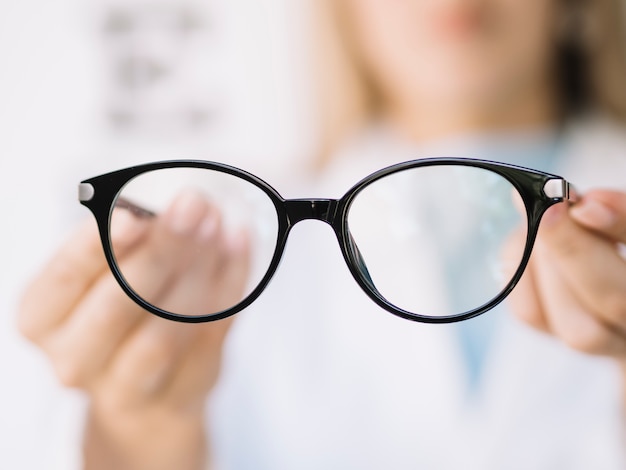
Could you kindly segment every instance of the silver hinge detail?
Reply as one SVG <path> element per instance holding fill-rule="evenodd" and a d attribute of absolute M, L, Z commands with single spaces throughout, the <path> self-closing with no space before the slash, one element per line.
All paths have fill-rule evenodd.
<path fill-rule="evenodd" d="M 93 197 L 95 193 L 95 189 L 91 184 L 87 183 L 80 183 L 78 187 L 78 198 L 80 202 L 90 201 Z"/>
<path fill-rule="evenodd" d="M 550 198 L 556 198 L 569 199 L 569 184 L 566 180 L 562 179 L 549 179 L 545 184 L 543 190 L 546 196 Z"/>

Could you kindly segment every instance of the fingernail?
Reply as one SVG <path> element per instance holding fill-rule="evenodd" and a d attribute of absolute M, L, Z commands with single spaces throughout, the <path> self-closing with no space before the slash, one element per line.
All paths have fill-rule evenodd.
<path fill-rule="evenodd" d="M 613 226 L 616 221 L 616 217 L 610 209 L 596 200 L 592 199 L 587 200 L 583 199 L 583 201 L 573 207 L 570 212 L 571 216 L 588 226 L 601 229 L 605 229 Z"/>

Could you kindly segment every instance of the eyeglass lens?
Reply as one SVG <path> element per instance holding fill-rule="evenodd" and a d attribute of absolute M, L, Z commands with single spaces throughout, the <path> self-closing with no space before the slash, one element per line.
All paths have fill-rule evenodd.
<path fill-rule="evenodd" d="M 517 192 L 510 182 L 496 173 L 484 169 L 466 166 L 431 166 L 410 169 L 389 175 L 364 188 L 355 198 L 348 214 L 348 226 L 375 288 L 392 305 L 409 312 L 425 316 L 438 317 L 461 314 L 482 306 L 498 296 L 512 278 L 522 259 L 527 231 L 526 217 L 514 205 Z M 520 239 L 522 243 L 511 243 L 514 232 Z"/>
<path fill-rule="evenodd" d="M 367 284 L 392 305 L 415 314 L 436 317 L 460 314 L 479 307 L 496 297 L 509 282 L 522 259 L 524 243 L 508 243 L 515 232 L 525 241 L 527 231 L 526 216 L 515 208 L 516 189 L 508 180 L 489 170 L 466 166 L 444 165 L 408 169 L 385 176 L 364 187 L 354 198 L 347 212 L 347 227 L 365 265 L 360 267 Z M 128 182 L 118 194 L 110 220 L 112 251 L 116 263 L 128 286 L 145 301 L 170 313 L 195 316 L 208 316 L 235 306 L 249 296 L 267 273 L 275 253 L 278 237 L 278 214 L 273 202 L 261 188 L 239 177 L 215 170 L 196 168 L 166 168 L 143 173 Z"/>
<path fill-rule="evenodd" d="M 119 193 L 112 214 L 110 224 L 112 251 L 119 270 L 128 285 L 137 295 L 150 304 L 171 313 L 192 316 L 211 315 L 230 308 L 244 300 L 257 287 L 268 270 L 276 248 L 278 233 L 278 219 L 276 209 L 271 199 L 258 187 L 242 179 L 223 172 L 194 168 L 167 168 L 144 173 L 129 181 Z M 129 238 L 133 238 L 132 247 L 128 248 Z M 126 232 L 124 236 L 115 236 L 121 232 Z"/>

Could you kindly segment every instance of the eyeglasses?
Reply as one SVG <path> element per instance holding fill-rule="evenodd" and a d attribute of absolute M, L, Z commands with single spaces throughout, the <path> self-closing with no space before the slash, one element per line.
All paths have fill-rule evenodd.
<path fill-rule="evenodd" d="M 252 174 L 225 164 L 201 161 L 166 161 L 131 167 L 85 180 L 79 184 L 79 201 L 94 213 L 109 268 L 125 293 L 147 311 L 168 319 L 186 322 L 202 322 L 223 319 L 249 306 L 264 290 L 277 269 L 291 229 L 302 220 L 313 219 L 328 223 L 335 232 L 343 258 L 358 285 L 380 307 L 400 317 L 427 323 L 445 323 L 468 319 L 492 309 L 512 291 L 527 265 L 542 215 L 550 206 L 570 199 L 570 184 L 559 176 L 511 165 L 480 160 L 456 158 L 435 158 L 410 161 L 383 168 L 360 181 L 340 199 L 284 199 L 274 188 Z M 310 295 L 325 295 L 313 289 Z M 524 240 L 515 245 L 512 238 Z"/>

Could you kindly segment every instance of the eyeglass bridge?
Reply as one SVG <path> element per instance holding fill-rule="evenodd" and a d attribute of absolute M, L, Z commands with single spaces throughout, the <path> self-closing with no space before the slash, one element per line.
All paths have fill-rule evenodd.
<path fill-rule="evenodd" d="M 303 220 L 313 219 L 322 221 L 332 225 L 334 222 L 338 205 L 338 200 L 334 199 L 293 199 L 285 201 L 285 206 L 290 224 L 293 225 Z"/>

